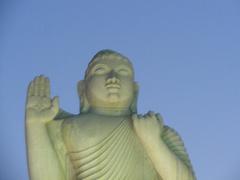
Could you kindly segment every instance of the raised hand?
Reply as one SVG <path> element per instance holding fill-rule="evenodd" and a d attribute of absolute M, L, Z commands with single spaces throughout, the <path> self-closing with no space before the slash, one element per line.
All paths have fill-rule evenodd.
<path fill-rule="evenodd" d="M 51 120 L 55 117 L 59 110 L 59 106 L 58 97 L 54 97 L 52 100 L 50 97 L 50 86 L 49 79 L 41 75 L 42 76 L 37 76 L 34 80 L 30 82 L 28 90 L 26 108 L 26 119 L 27 123 L 36 122 L 41 122 L 45 123 Z"/>
<path fill-rule="evenodd" d="M 136 114 L 132 116 L 133 121 L 134 129 L 136 133 L 144 145 L 151 145 L 156 141 L 158 141 L 162 138 L 160 138 L 163 128 L 163 121 L 161 116 L 159 115 L 161 114 L 156 114 L 153 112 L 149 111 L 148 113 L 143 116 L 142 115 L 138 115 Z"/>

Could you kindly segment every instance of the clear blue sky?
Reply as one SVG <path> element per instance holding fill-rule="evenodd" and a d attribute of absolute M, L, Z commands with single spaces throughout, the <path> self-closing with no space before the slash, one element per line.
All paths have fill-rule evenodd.
<path fill-rule="evenodd" d="M 119 1 L 109 0 L 93 1 L 67 0 L 42 0 L 38 1 L 16 0 L 0 0 L 0 7 L 0 111 L 1 115 L 0 138 L 0 180 L 27 180 L 27 169 L 24 136 L 24 109 L 27 86 L 30 80 L 36 75 L 43 74 L 49 77 L 51 81 L 52 95 L 60 95 L 60 106 L 71 113 L 78 113 L 79 103 L 76 88 L 77 81 L 82 79 L 86 66 L 93 55 L 101 49 L 109 48 L 120 52 L 130 58 L 135 66 L 136 78 L 140 85 L 139 112 L 144 113 L 149 110 L 153 110 L 162 114 L 167 124 L 174 128 L 181 134 L 191 158 L 198 180 L 240 180 L 240 174 L 240 67 L 240 0 L 170 0 L 166 1 L 156 0 L 123 0 Z"/>

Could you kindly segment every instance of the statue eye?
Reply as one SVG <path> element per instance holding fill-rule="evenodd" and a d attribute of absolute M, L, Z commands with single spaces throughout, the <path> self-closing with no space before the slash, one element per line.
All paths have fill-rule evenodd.
<path fill-rule="evenodd" d="M 131 74 L 128 69 L 119 69 L 118 72 L 120 75 L 125 75 L 126 76 Z"/>
<path fill-rule="evenodd" d="M 95 74 L 103 74 L 107 72 L 107 69 L 104 67 L 97 67 L 94 71 Z"/>

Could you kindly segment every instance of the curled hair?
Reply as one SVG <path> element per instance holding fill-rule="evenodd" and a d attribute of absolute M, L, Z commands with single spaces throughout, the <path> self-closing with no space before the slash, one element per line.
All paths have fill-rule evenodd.
<path fill-rule="evenodd" d="M 97 54 L 95 54 L 89 63 L 87 68 L 85 72 L 85 80 L 87 76 L 89 72 L 89 71 L 94 64 L 99 60 L 103 59 L 120 60 L 127 62 L 132 68 L 132 64 L 128 58 L 121 54 L 115 51 L 107 49 L 99 51 Z"/>

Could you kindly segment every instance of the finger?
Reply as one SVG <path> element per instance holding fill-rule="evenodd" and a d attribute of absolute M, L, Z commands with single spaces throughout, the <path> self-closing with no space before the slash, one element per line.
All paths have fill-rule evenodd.
<path fill-rule="evenodd" d="M 148 113 L 150 117 L 151 115 L 151 117 L 155 116 L 155 113 L 153 111 L 149 111 Z"/>
<path fill-rule="evenodd" d="M 39 96 L 44 97 L 45 93 L 44 95 L 44 88 L 45 90 L 44 84 L 45 86 L 44 81 L 44 77 L 45 76 L 41 75 L 39 77 Z"/>
<path fill-rule="evenodd" d="M 159 123 L 163 123 L 163 119 L 161 115 L 159 114 L 161 113 L 157 113 L 156 115 L 157 119 L 161 122 Z"/>
<path fill-rule="evenodd" d="M 145 119 L 150 117 L 152 116 L 148 113 L 144 114 L 146 115 L 143 115 L 144 120 Z"/>
<path fill-rule="evenodd" d="M 39 76 L 37 76 L 36 78 L 35 76 L 34 83 L 34 96 L 39 96 Z"/>
<path fill-rule="evenodd" d="M 148 114 L 144 114 L 143 117 L 143 118 L 147 118 L 149 115 Z"/>
<path fill-rule="evenodd" d="M 27 96 L 29 97 L 34 95 L 34 92 L 33 81 L 31 81 L 28 87 L 28 91 Z"/>
<path fill-rule="evenodd" d="M 55 96 L 52 100 L 52 104 L 51 109 L 55 114 L 57 114 L 59 110 L 59 97 Z"/>
<path fill-rule="evenodd" d="M 44 78 L 44 96 L 46 97 L 50 97 L 50 83 L 48 78 Z"/>
<path fill-rule="evenodd" d="M 159 112 L 158 114 L 157 112 L 156 116 L 158 119 L 162 119 L 162 117 Z"/>

